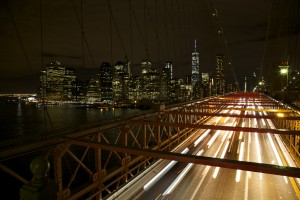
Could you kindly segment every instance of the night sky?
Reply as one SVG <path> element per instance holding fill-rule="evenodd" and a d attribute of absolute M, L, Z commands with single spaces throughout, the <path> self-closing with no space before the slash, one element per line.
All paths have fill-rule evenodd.
<path fill-rule="evenodd" d="M 36 92 L 39 82 L 39 72 L 51 61 L 60 61 L 63 66 L 75 68 L 77 77 L 82 80 L 87 80 L 98 70 L 102 62 L 109 62 L 113 64 L 127 56 L 132 62 L 133 71 L 138 75 L 138 65 L 144 59 L 149 59 L 157 69 L 162 68 L 164 61 L 174 61 L 175 78 L 183 78 L 191 73 L 191 54 L 194 49 L 193 41 L 197 38 L 197 50 L 200 56 L 200 72 L 214 72 L 215 66 L 215 55 L 221 53 L 228 53 L 226 62 L 231 62 L 240 82 L 247 76 L 258 72 L 262 62 L 264 46 L 271 0 L 262 1 L 256 0 L 249 1 L 217 0 L 211 1 L 187 0 L 131 0 L 131 8 L 128 0 L 86 0 L 82 1 L 78 0 L 59 1 L 47 0 L 36 1 L 32 0 L 0 1 L 0 57 L 1 61 L 0 74 L 0 93 L 18 93 Z M 213 11 L 212 7 L 217 8 L 217 14 Z M 227 43 L 227 51 L 224 44 L 224 38 Z M 221 29 L 221 34 L 217 33 Z"/>

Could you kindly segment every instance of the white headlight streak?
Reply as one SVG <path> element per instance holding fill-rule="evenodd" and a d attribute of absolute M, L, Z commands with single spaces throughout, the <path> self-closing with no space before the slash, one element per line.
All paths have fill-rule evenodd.
<path fill-rule="evenodd" d="M 177 162 L 178 161 L 172 161 L 165 167 L 155 176 L 145 185 L 144 185 L 143 189 L 146 191 L 150 189 L 153 185 L 165 175 Z M 186 148 L 180 153 L 182 154 L 186 154 L 189 150 L 190 149 Z"/>

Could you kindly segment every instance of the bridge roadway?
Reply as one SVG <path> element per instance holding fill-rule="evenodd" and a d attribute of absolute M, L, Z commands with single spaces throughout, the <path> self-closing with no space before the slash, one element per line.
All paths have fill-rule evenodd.
<path fill-rule="evenodd" d="M 179 163 L 168 173 L 152 188 L 140 196 L 138 199 L 225 199 L 291 199 L 297 199 L 297 194 L 299 198 L 299 190 L 297 186 L 293 187 L 295 181 L 288 178 L 274 175 L 264 174 L 245 171 L 226 169 L 201 165 L 195 165 L 188 169 L 188 164 Z M 203 156 L 224 158 L 256 162 L 282 165 L 282 159 L 276 157 L 280 156 L 278 146 L 274 149 L 272 145 L 275 143 L 274 136 L 254 133 L 244 133 L 240 136 L 236 131 L 233 135 L 227 131 L 220 132 L 212 145 L 208 149 L 208 144 L 212 137 L 217 134 L 215 130 L 203 140 L 199 148 L 194 151 L 194 154 L 202 150 L 204 151 L 202 154 Z M 182 178 L 173 189 L 171 185 L 182 176 Z M 246 120 L 248 126 L 255 126 L 254 122 L 250 122 Z M 259 126 L 265 127 L 260 119 Z M 186 172 L 185 176 L 182 172 Z M 184 171 L 189 169 L 189 172 Z"/>
<path fill-rule="evenodd" d="M 251 94 L 243 93 L 209 98 L 199 101 L 169 107 L 164 110 L 150 111 L 143 115 L 114 119 L 69 130 L 63 130 L 59 133 L 45 136 L 41 138 L 31 138 L 13 143 L 5 143 L 0 153 L 0 168 L 25 184 L 29 184 L 28 178 L 22 176 L 23 169 L 20 175 L 14 172 L 16 165 L 10 165 L 10 160 L 19 159 L 31 152 L 49 157 L 51 161 L 53 178 L 58 186 L 57 199 L 198 199 L 300 199 L 299 184 L 300 173 L 299 164 L 299 137 L 300 133 L 299 112 L 292 109 L 264 95 L 255 93 Z M 155 176 L 164 172 L 158 179 L 148 184 Z M 173 184 L 174 188 L 168 189 Z"/>
<path fill-rule="evenodd" d="M 153 176 L 145 175 L 146 178 L 141 178 L 134 180 L 131 186 L 118 194 L 113 195 L 108 199 L 138 199 L 142 200 L 163 199 L 209 199 L 220 199 L 224 200 L 239 199 L 300 199 L 299 182 L 300 178 L 295 178 L 241 170 L 236 170 L 189 163 L 176 162 L 171 168 L 166 165 L 172 162 L 165 162 L 148 172 L 154 174 Z M 279 135 L 271 134 L 261 134 L 253 132 L 214 130 L 202 130 L 198 132 L 197 137 L 190 138 L 192 145 L 185 145 L 176 151 L 181 152 L 185 147 L 189 149 L 188 154 L 210 157 L 279 165 L 280 166 L 285 165 L 296 166 L 288 152 Z M 267 114 L 262 107 L 258 106 L 261 109 L 249 109 L 248 115 L 258 115 L 262 117 L 258 118 L 238 118 L 237 116 L 241 115 L 241 110 L 238 105 L 235 110 L 231 110 L 231 117 L 221 116 L 230 110 L 224 110 L 211 119 L 207 124 L 217 124 L 223 126 L 233 126 L 271 129 L 275 128 L 273 122 L 268 118 Z M 164 170 L 168 171 L 165 174 L 158 176 Z"/>

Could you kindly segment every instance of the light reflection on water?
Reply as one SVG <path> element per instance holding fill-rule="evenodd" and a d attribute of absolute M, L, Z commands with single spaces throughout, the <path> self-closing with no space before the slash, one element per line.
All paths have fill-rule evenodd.
<path fill-rule="evenodd" d="M 13 139 L 40 135 L 51 134 L 51 129 L 50 118 L 55 129 L 58 129 L 72 127 L 107 119 L 116 116 L 125 116 L 141 111 L 138 109 L 112 109 L 104 108 L 100 109 L 94 108 L 81 108 L 77 106 L 69 104 L 59 105 L 47 106 L 47 113 L 45 113 L 43 107 L 37 107 L 20 103 L 18 104 L 0 104 L 0 143 L 5 145 L 6 143 L 15 142 Z M 32 176 L 30 169 L 30 162 L 36 154 L 44 154 L 40 151 L 39 151 L 26 154 L 19 157 L 8 159 L 2 164 L 9 166 L 17 173 L 29 180 Z M 2 170 L 0 170 L 0 177 L 7 183 L 1 188 L 2 195 L 10 196 L 10 199 L 19 199 L 19 190 L 23 184 L 15 178 Z M 116 164 L 115 158 L 111 158 L 107 166 L 109 169 L 115 162 Z M 107 152 L 102 152 L 103 159 L 106 159 L 109 153 Z M 111 134 L 110 137 L 115 137 L 115 134 Z M 95 163 L 91 158 L 90 162 Z M 49 114 L 49 119 L 46 114 Z M 52 170 L 53 166 L 49 168 Z M 49 174 L 53 174 L 53 171 Z M 53 175 L 51 177 L 53 180 Z"/>
<path fill-rule="evenodd" d="M 84 108 L 74 105 L 68 104 L 49 106 L 47 106 L 47 111 L 46 113 L 43 107 L 36 107 L 19 103 L 20 104 L 0 104 L 0 137 L 1 141 L 17 137 L 32 136 L 44 134 L 52 130 L 52 126 L 56 129 L 64 128 L 68 127 L 77 126 L 98 121 L 116 116 L 123 116 L 138 111 L 135 109 L 119 109 L 101 108 L 103 109 L 95 108 Z"/>

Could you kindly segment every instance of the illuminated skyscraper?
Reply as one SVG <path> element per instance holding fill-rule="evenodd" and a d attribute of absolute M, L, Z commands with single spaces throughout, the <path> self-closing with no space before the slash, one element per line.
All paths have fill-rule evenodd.
<path fill-rule="evenodd" d="M 162 97 L 160 97 L 162 101 L 167 102 L 169 101 L 171 85 L 172 73 L 173 63 L 168 61 L 167 63 L 166 61 L 164 68 L 162 70 L 161 80 L 160 95 Z"/>
<path fill-rule="evenodd" d="M 169 70 L 170 78 L 174 78 L 173 75 L 173 62 L 169 61 L 168 60 L 165 64 L 165 69 L 168 69 Z"/>
<path fill-rule="evenodd" d="M 207 84 L 209 83 L 209 73 L 202 73 L 202 84 L 206 85 Z"/>
<path fill-rule="evenodd" d="M 192 74 L 191 81 L 194 86 L 197 82 L 201 81 L 200 80 L 199 73 L 199 53 L 197 51 L 197 45 L 196 40 L 195 38 L 194 51 L 192 54 Z"/>
<path fill-rule="evenodd" d="M 152 68 L 152 65 L 150 61 L 146 60 L 142 62 L 142 66 L 141 83 L 142 86 L 141 99 L 152 99 L 150 100 L 158 99 L 160 94 L 160 76 L 158 72 L 156 70 Z"/>
<path fill-rule="evenodd" d="M 125 59 L 124 63 L 119 61 L 119 62 L 116 63 L 114 67 L 114 71 L 113 75 L 112 84 L 113 92 L 114 102 L 120 103 L 128 99 L 128 86 L 129 76 L 127 72 L 128 70 L 128 66 L 125 64 L 128 64 L 128 62 L 126 58 Z"/>
<path fill-rule="evenodd" d="M 207 97 L 209 94 L 209 86 L 210 78 L 209 73 L 201 73 L 201 78 L 202 82 L 201 87 L 202 87 L 203 97 Z"/>
<path fill-rule="evenodd" d="M 151 66 L 151 62 L 148 60 L 143 60 L 142 63 L 142 67 L 141 65 L 142 69 L 141 73 L 142 71 L 142 75 L 145 74 L 150 73 L 152 71 Z"/>
<path fill-rule="evenodd" d="M 224 71 L 224 67 L 225 55 L 223 54 L 217 54 L 216 57 L 216 93 L 219 95 L 221 95 L 225 93 L 225 86 Z"/>
<path fill-rule="evenodd" d="M 130 64 L 132 63 L 127 59 L 129 58 L 125 57 L 124 62 L 124 72 L 128 74 L 129 77 L 133 76 L 132 75 Z"/>
<path fill-rule="evenodd" d="M 74 93 L 76 88 L 75 87 L 76 83 L 75 85 L 76 79 L 75 72 L 74 68 L 69 68 L 69 67 L 65 69 L 64 87 L 64 95 L 63 99 L 66 100 L 74 100 L 73 97 L 75 95 Z"/>
<path fill-rule="evenodd" d="M 111 103 L 113 99 L 112 82 L 113 69 L 112 68 L 109 63 L 105 62 L 101 65 L 100 70 L 100 78 L 101 96 L 101 101 L 108 102 L 106 103 Z"/>
<path fill-rule="evenodd" d="M 101 100 L 100 79 L 99 81 L 100 76 L 101 75 L 97 74 L 90 79 L 86 89 L 86 102 L 89 103 L 100 102 Z"/>
<path fill-rule="evenodd" d="M 41 95 L 42 99 L 59 101 L 68 100 L 68 101 L 73 99 L 73 94 L 72 94 L 75 83 L 76 77 L 74 73 L 74 69 L 65 67 L 60 65 L 60 62 L 56 61 L 46 65 L 46 69 L 45 70 L 40 73 L 42 73 L 40 78 L 41 84 L 40 97 Z"/>

